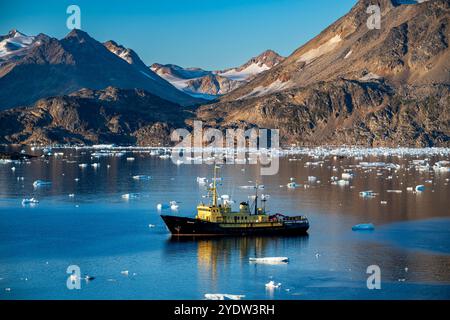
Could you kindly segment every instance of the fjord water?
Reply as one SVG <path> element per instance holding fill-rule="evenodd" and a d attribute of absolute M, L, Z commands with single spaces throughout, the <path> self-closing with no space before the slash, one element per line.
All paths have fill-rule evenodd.
<path fill-rule="evenodd" d="M 273 213 L 279 212 L 291 215 L 307 215 L 311 225 L 308 236 L 286 237 L 241 237 L 198 239 L 175 239 L 170 236 L 155 205 L 175 200 L 179 203 L 179 211 L 164 210 L 168 214 L 194 216 L 197 203 L 204 199 L 205 189 L 197 184 L 196 177 L 211 176 L 212 165 L 175 165 L 170 160 L 132 151 L 121 157 L 92 158 L 90 150 L 62 149 L 64 155 L 33 159 L 29 163 L 0 163 L 0 299 L 203 299 L 206 293 L 242 294 L 247 299 L 450 299 L 450 174 L 416 170 L 410 162 L 418 157 L 368 156 L 363 159 L 324 157 L 321 164 L 306 165 L 317 160 L 305 155 L 295 156 L 297 162 L 281 157 L 279 173 L 272 176 L 260 176 L 258 165 L 224 165 L 221 170 L 222 177 L 221 194 L 228 194 L 237 202 L 248 200 L 253 190 L 239 187 L 258 181 L 265 185 L 263 193 L 271 195 L 266 207 Z M 96 277 L 91 281 L 81 281 L 81 290 L 67 290 L 68 265 L 79 265 L 82 275 Z M 368 290 L 366 268 L 377 264 L 381 270 L 381 290 Z M 291 260 L 285 265 L 266 265 L 249 263 L 249 257 L 262 257 L 285 256 Z M 379 161 L 402 165 L 397 171 L 384 168 L 366 169 L 354 166 L 363 161 L 370 162 Z M 344 169 L 350 169 L 356 174 L 348 186 L 331 185 L 330 177 L 340 177 Z M 376 226 L 373 232 L 353 232 L 352 225 L 369 222 Z M 52 185 L 35 189 L 32 184 L 39 179 L 52 181 Z M 22 199 L 33 197 L 41 201 L 36 206 L 22 205 Z M 279 289 L 266 290 L 264 285 L 271 280 L 282 283 Z M 294 189 L 286 188 L 291 176 L 304 186 Z M 377 195 L 372 198 L 361 198 L 359 192 L 364 190 L 373 190 Z M 420 184 L 425 185 L 425 192 L 417 193 L 405 190 Z M 150 175 L 150 180 L 133 180 L 134 175 Z M 449 158 L 434 156 L 428 160 L 432 163 Z M 136 198 L 124 199 L 122 194 L 136 194 Z M 308 182 L 308 176 L 317 176 L 317 182 Z M 88 163 L 87 168 L 80 168 L 79 163 Z M 96 169 L 91 164 L 95 162 L 101 163 Z M 387 190 L 403 190 L 399 194 Z"/>

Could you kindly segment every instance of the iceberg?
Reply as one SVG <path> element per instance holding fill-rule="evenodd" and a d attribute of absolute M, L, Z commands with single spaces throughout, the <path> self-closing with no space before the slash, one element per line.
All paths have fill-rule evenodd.
<path fill-rule="evenodd" d="M 363 191 L 359 192 L 359 195 L 364 198 L 372 198 L 376 196 L 376 192 L 375 194 L 372 190 L 367 190 L 369 191 Z"/>
<path fill-rule="evenodd" d="M 243 298 L 245 298 L 245 295 L 226 294 L 217 293 L 215 294 L 205 294 L 205 299 L 210 300 L 240 300 Z"/>
<path fill-rule="evenodd" d="M 174 211 L 178 210 L 179 206 L 176 201 L 170 201 L 170 206 L 171 210 L 175 210 Z"/>
<path fill-rule="evenodd" d="M 281 283 L 276 283 L 273 281 L 271 281 L 267 283 L 266 282 L 265 287 L 268 289 L 272 289 L 279 288 L 281 285 Z"/>
<path fill-rule="evenodd" d="M 421 192 L 425 191 L 425 186 L 423 185 L 418 185 L 415 187 L 415 191 L 417 192 Z"/>
<path fill-rule="evenodd" d="M 205 177 L 197 177 L 197 183 L 200 184 L 206 184 L 207 182 L 207 178 Z"/>
<path fill-rule="evenodd" d="M 128 194 L 124 194 L 123 193 L 122 198 L 128 200 L 133 199 L 137 199 L 139 196 L 139 194 L 135 193 L 126 193 Z"/>
<path fill-rule="evenodd" d="M 51 181 L 37 180 L 33 182 L 33 187 L 35 188 L 47 186 L 49 186 L 53 183 Z"/>
<path fill-rule="evenodd" d="M 137 175 L 133 176 L 133 179 L 136 180 L 150 180 L 151 178 L 151 176 L 145 175 Z"/>
<path fill-rule="evenodd" d="M 370 231 L 375 229 L 374 225 L 371 223 L 364 223 L 362 224 L 358 224 L 353 226 L 352 229 L 354 231 Z"/>
<path fill-rule="evenodd" d="M 313 176 L 308 176 L 308 182 L 313 183 L 315 183 L 317 181 L 317 177 Z"/>
<path fill-rule="evenodd" d="M 26 204 L 34 205 L 39 203 L 39 201 L 33 197 L 34 198 L 28 198 L 30 199 L 24 198 L 22 201 L 22 205 L 28 205 Z"/>
<path fill-rule="evenodd" d="M 251 257 L 250 256 L 249 261 L 254 263 L 271 264 L 285 264 L 289 262 L 289 258 L 287 257 L 263 257 L 259 258 Z"/>
<path fill-rule="evenodd" d="M 342 172 L 341 178 L 345 180 L 348 180 L 353 179 L 354 175 L 353 173 L 344 172 L 343 174 Z"/>

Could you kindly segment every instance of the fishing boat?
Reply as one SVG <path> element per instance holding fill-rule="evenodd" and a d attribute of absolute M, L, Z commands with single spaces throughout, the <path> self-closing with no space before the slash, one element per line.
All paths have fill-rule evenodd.
<path fill-rule="evenodd" d="M 306 234 L 309 227 L 309 220 L 304 216 L 289 216 L 284 214 L 278 213 L 272 215 L 267 213 L 265 203 L 268 197 L 262 197 L 263 206 L 259 208 L 258 203 L 259 196 L 258 193 L 259 187 L 257 183 L 255 187 L 254 203 L 250 206 L 249 201 L 239 203 L 239 211 L 232 211 L 231 201 L 224 201 L 219 205 L 218 197 L 217 182 L 219 179 L 217 176 L 217 171 L 220 167 L 214 166 L 214 178 L 211 184 L 208 188 L 209 196 L 212 200 L 210 204 L 200 203 L 197 207 L 197 213 L 195 217 L 190 217 L 167 215 L 160 215 L 170 231 L 174 236 L 221 236 L 272 235 L 297 235 Z"/>

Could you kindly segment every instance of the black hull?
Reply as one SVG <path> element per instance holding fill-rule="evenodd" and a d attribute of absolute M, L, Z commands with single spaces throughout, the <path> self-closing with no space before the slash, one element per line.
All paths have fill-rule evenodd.
<path fill-rule="evenodd" d="M 270 226 L 266 227 L 252 226 L 247 227 L 231 226 L 224 227 L 217 223 L 213 223 L 197 219 L 175 216 L 161 215 L 170 232 L 175 236 L 235 236 L 258 235 L 299 235 L 306 234 L 309 227 L 308 221 L 304 221 L 295 223 L 285 223 L 281 226 Z"/>

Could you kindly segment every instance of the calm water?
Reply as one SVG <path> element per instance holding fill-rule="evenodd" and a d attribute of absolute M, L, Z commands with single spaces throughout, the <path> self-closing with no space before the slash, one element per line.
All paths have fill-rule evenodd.
<path fill-rule="evenodd" d="M 238 188 L 258 179 L 265 185 L 264 193 L 271 195 L 267 208 L 273 212 L 308 215 L 311 226 L 308 237 L 267 237 L 172 240 L 159 216 L 156 205 L 174 200 L 179 202 L 178 215 L 194 215 L 195 207 L 205 191 L 196 181 L 197 176 L 210 176 L 211 165 L 175 165 L 170 161 L 151 156 L 146 153 L 129 152 L 123 157 L 90 158 L 91 151 L 65 149 L 64 156 L 36 159 L 29 162 L 0 164 L 0 299 L 203 299 L 205 293 L 242 294 L 251 299 L 450 299 L 450 174 L 416 170 L 410 162 L 417 157 L 366 157 L 362 159 L 324 157 L 321 165 L 304 165 L 309 161 L 319 161 L 306 156 L 296 156 L 298 162 L 281 158 L 279 175 L 260 177 L 257 165 L 225 165 L 221 171 L 224 178 L 220 193 L 229 195 L 237 202 L 246 200 L 252 190 Z M 82 281 L 82 290 L 67 290 L 67 267 L 74 264 L 80 266 L 82 274 L 94 276 L 94 281 Z M 381 269 L 382 290 L 368 290 L 366 286 L 366 267 L 377 264 Z M 287 256 L 291 261 L 285 265 L 249 264 L 248 257 Z M 363 161 L 380 161 L 401 164 L 400 170 L 368 169 L 354 166 Z M 332 185 L 330 177 L 342 175 L 346 168 L 356 173 L 349 186 Z M 377 228 L 372 232 L 352 232 L 351 227 L 357 223 L 373 222 Z M 294 189 L 285 188 L 291 176 L 307 186 Z M 51 186 L 34 189 L 32 183 L 38 179 L 53 181 Z M 35 206 L 22 206 L 21 200 L 33 196 L 41 202 Z M 406 187 L 424 184 L 427 189 L 421 193 L 407 192 Z M 282 283 L 279 289 L 267 291 L 264 285 L 271 280 Z M 362 190 L 372 190 L 379 195 L 368 199 L 358 196 Z M 138 199 L 125 200 L 121 196 L 127 193 L 139 193 Z M 152 179 L 145 181 L 133 180 L 133 175 L 150 175 Z M 319 182 L 309 184 L 307 176 L 316 176 Z M 448 158 L 430 157 L 430 164 Z M 88 168 L 79 168 L 78 163 L 88 163 Z M 93 162 L 101 163 L 98 168 L 90 167 Z M 135 161 L 126 161 L 129 156 L 135 157 Z M 403 190 L 401 194 L 386 190 Z"/>

